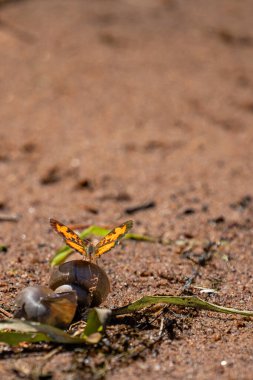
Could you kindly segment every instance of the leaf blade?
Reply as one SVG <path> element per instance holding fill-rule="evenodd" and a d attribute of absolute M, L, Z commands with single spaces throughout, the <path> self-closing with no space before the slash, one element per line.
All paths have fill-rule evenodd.
<path fill-rule="evenodd" d="M 64 331 L 58 328 L 51 326 L 35 322 L 25 321 L 16 319 L 10 320 L 0 321 L 0 330 L 1 332 L 0 341 L 4 341 L 10 332 L 9 329 L 17 333 L 22 333 L 19 335 L 17 334 L 17 339 L 21 338 L 21 334 L 23 334 L 23 341 L 29 341 L 29 337 L 34 333 L 34 339 L 39 339 L 40 336 L 43 341 L 48 341 L 67 344 L 80 344 L 85 343 L 85 340 L 81 338 L 73 337 Z M 9 330 L 4 332 L 3 330 Z"/>
<path fill-rule="evenodd" d="M 194 296 L 144 296 L 138 300 L 125 306 L 118 308 L 112 310 L 112 315 L 121 315 L 135 312 L 152 305 L 159 304 L 168 304 L 186 307 L 196 308 L 200 309 L 229 314 L 236 314 L 240 315 L 253 317 L 253 311 L 246 310 L 242 310 L 220 306 L 203 300 L 198 297 Z"/>
<path fill-rule="evenodd" d="M 104 331 L 105 325 L 111 315 L 111 311 L 110 309 L 102 308 L 94 308 L 89 311 L 89 312 L 87 320 L 87 324 L 82 334 L 81 333 L 81 338 L 85 338 L 88 342 L 91 341 L 92 343 L 96 343 L 100 340 L 102 336 L 102 332 Z"/>

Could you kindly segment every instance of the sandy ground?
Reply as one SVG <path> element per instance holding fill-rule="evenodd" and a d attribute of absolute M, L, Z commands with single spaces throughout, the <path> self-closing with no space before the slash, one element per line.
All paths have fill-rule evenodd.
<path fill-rule="evenodd" d="M 111 277 L 112 291 L 104 305 L 110 307 L 121 306 L 146 294 L 180 294 L 187 278 L 198 268 L 199 274 L 193 282 L 193 286 L 216 287 L 219 293 L 203 296 L 212 302 L 244 309 L 252 309 L 252 257 L 253 115 L 253 50 L 252 1 L 150 0 L 101 1 L 65 0 L 22 0 L 0 2 L 0 214 L 19 215 L 18 222 L 1 221 L 0 243 L 8 247 L 7 252 L 1 252 L 1 307 L 13 313 L 16 293 L 29 284 L 47 284 L 50 259 L 61 243 L 49 226 L 49 216 L 68 224 L 114 226 L 132 217 L 135 223 L 133 231 L 171 239 L 173 244 L 165 245 L 126 241 L 99 261 Z M 186 310 L 182 319 L 166 312 L 151 325 L 141 327 L 121 324 L 116 335 L 111 325 L 104 341 L 95 349 L 57 347 L 50 345 L 38 345 L 12 349 L 1 345 L 0 373 L 4 379 L 21 378 L 84 379 L 88 378 L 133 379 L 145 378 L 198 379 L 251 379 L 253 370 L 252 319 Z M 196 260 L 203 253 L 205 241 L 217 242 L 217 251 L 206 265 L 201 267 L 188 259 L 185 251 Z M 156 344 L 150 344 L 158 334 L 161 318 L 166 318 L 168 330 Z M 127 209 L 151 201 L 154 207 L 128 215 Z M 178 249 L 178 238 L 185 241 L 185 247 Z M 199 295 L 197 288 L 190 288 L 194 294 Z M 136 355 L 128 354 L 134 347 Z M 200 242 L 195 247 L 192 241 Z"/>

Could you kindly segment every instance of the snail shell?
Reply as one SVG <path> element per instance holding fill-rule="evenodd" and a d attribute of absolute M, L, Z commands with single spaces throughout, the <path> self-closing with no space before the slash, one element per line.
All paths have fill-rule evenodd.
<path fill-rule="evenodd" d="M 52 270 L 49 282 L 49 287 L 57 293 L 61 292 L 76 291 L 78 302 L 79 307 L 90 307 L 97 306 L 105 300 L 110 290 L 110 282 L 108 277 L 104 270 L 96 264 L 88 261 L 80 260 L 73 260 L 54 267 Z"/>
<path fill-rule="evenodd" d="M 30 286 L 23 289 L 16 298 L 16 304 L 18 308 L 14 315 L 17 318 L 24 318 L 24 319 L 61 327 L 65 327 L 69 325 L 73 319 L 77 308 L 77 296 L 75 292 L 55 293 L 50 289 L 44 286 Z"/>

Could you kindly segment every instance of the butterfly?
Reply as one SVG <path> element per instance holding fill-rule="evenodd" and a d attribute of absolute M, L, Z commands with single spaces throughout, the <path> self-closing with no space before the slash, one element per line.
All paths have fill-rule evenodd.
<path fill-rule="evenodd" d="M 65 225 L 58 221 L 54 219 L 50 219 L 50 224 L 57 233 L 62 236 L 66 244 L 73 249 L 78 252 L 86 258 L 92 259 L 96 259 L 103 254 L 115 247 L 119 242 L 133 226 L 133 221 L 131 220 L 127 221 L 116 227 L 100 240 L 96 245 L 92 244 L 89 240 L 81 239 L 75 232 Z"/>

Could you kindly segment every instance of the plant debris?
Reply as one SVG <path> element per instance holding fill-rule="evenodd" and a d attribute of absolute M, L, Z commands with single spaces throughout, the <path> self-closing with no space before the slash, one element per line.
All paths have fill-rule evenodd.
<path fill-rule="evenodd" d="M 221 224 L 225 222 L 225 217 L 221 215 L 222 216 L 219 216 L 215 218 L 209 220 L 209 223 L 211 224 L 218 225 L 216 224 Z"/>
<path fill-rule="evenodd" d="M 5 254 L 8 250 L 8 246 L 4 245 L 0 245 L 0 252 L 5 252 Z"/>
<path fill-rule="evenodd" d="M 90 310 L 87 318 L 87 322 L 86 326 L 80 335 L 81 336 L 73 336 L 61 329 L 48 325 L 36 322 L 26 321 L 18 319 L 13 319 L 2 321 L 0 321 L 0 341 L 7 343 L 10 345 L 16 345 L 22 342 L 28 342 L 32 343 L 37 342 L 53 342 L 65 344 L 93 344 L 98 343 L 102 336 L 101 333 L 103 330 L 105 324 L 112 311 L 108 310 L 95 308 Z"/>
<path fill-rule="evenodd" d="M 196 213 L 196 210 L 193 208 L 185 208 L 187 209 L 183 210 L 182 215 L 192 215 Z"/>
<path fill-rule="evenodd" d="M 20 218 L 21 217 L 17 214 L 2 214 L 1 212 L 0 217 L 0 222 L 18 222 Z"/>
<path fill-rule="evenodd" d="M 78 190 L 94 190 L 94 186 L 91 180 L 87 178 L 82 178 L 84 179 L 80 179 L 75 186 L 75 189 Z"/>
<path fill-rule="evenodd" d="M 243 211 L 249 207 L 251 205 L 252 201 L 252 196 L 250 195 L 246 195 L 243 197 L 237 202 L 230 204 L 230 206 L 231 208 L 239 211 Z"/>
<path fill-rule="evenodd" d="M 125 208 L 124 212 L 127 214 L 135 214 L 135 213 L 140 211 L 145 210 L 152 208 L 153 208 L 157 205 L 156 204 L 154 201 L 150 201 L 136 206 L 130 207 Z"/>
<path fill-rule="evenodd" d="M 53 184 L 60 181 L 61 179 L 60 169 L 56 166 L 54 166 L 48 170 L 46 174 L 44 174 L 40 181 L 41 184 L 44 185 L 48 185 Z"/>

